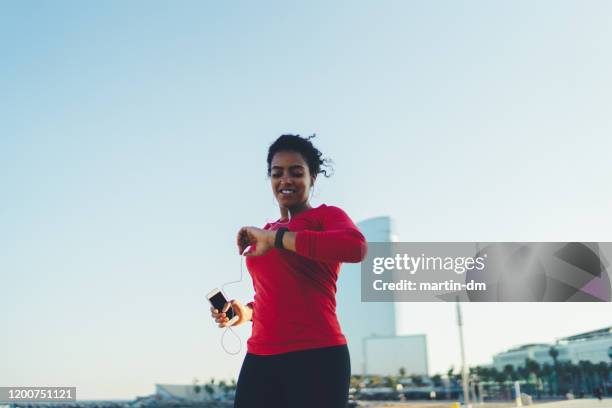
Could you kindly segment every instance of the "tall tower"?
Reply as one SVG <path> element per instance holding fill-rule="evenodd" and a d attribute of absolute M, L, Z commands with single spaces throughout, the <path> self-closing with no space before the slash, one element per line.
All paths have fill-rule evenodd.
<path fill-rule="evenodd" d="M 351 358 L 351 369 L 353 374 L 360 374 L 363 366 L 363 339 L 372 336 L 396 336 L 396 321 L 395 304 L 391 302 L 361 302 L 361 264 L 343 264 L 337 283 L 337 314 L 343 332 L 347 339 Z M 390 217 L 385 216 L 366 219 L 356 225 L 364 235 L 368 242 L 391 242 L 394 235 L 393 226 Z"/>

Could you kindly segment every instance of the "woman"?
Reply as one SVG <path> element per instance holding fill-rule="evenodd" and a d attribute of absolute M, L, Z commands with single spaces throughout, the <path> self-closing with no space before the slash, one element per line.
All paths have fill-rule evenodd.
<path fill-rule="evenodd" d="M 212 310 L 212 315 L 220 327 L 226 327 L 229 321 L 225 313 L 231 305 L 238 318 L 234 326 L 249 321 L 253 321 L 252 334 L 247 343 L 248 351 L 239 374 L 235 402 L 236 408 L 257 407 L 346 407 L 350 380 L 350 362 L 346 339 L 342 333 L 336 315 L 336 284 L 341 262 L 360 262 L 366 254 L 366 241 L 349 217 L 340 208 L 324 205 L 314 208 L 309 204 L 309 194 L 319 173 L 329 176 L 321 167 L 326 161 L 308 138 L 292 135 L 282 135 L 270 146 L 267 161 L 272 191 L 280 207 L 281 217 L 278 221 L 266 224 L 264 228 L 244 227 L 238 232 L 237 243 L 240 255 L 250 246 L 247 253 L 247 266 L 254 284 L 255 300 L 245 305 L 235 300 L 228 302 L 222 311 Z"/>

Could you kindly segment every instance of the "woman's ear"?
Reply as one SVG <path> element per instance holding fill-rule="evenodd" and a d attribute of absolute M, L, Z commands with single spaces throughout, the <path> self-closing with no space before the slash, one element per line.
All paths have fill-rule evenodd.
<path fill-rule="evenodd" d="M 311 183 L 310 187 L 313 187 L 314 185 L 315 179 L 316 181 L 316 176 L 311 176 Z"/>

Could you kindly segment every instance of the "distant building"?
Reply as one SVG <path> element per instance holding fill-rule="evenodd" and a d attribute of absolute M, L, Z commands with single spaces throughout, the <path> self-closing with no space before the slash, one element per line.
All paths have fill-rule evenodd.
<path fill-rule="evenodd" d="M 550 354 L 550 350 L 553 345 L 558 352 L 557 361 L 570 361 L 576 365 L 581 361 L 589 361 L 595 364 L 602 362 L 610 362 L 610 353 L 612 349 L 612 326 L 601 329 L 558 339 L 555 343 L 526 344 L 495 355 L 493 358 L 493 366 L 499 370 L 503 370 L 506 365 L 511 365 L 516 368 L 524 366 L 527 358 L 534 360 L 541 365 L 547 363 L 551 365 L 555 362 Z"/>
<path fill-rule="evenodd" d="M 552 345 L 550 344 L 542 343 L 540 344 L 528 344 L 520 346 L 498 354 L 494 355 L 493 360 L 493 366 L 498 370 L 503 370 L 506 365 L 511 365 L 516 368 L 524 366 L 526 359 L 535 360 L 540 364 L 547 363 L 552 363 L 553 361 L 549 354 L 550 349 Z"/>
<path fill-rule="evenodd" d="M 199 386 L 199 391 L 195 385 L 166 384 L 165 384 L 155 384 L 155 394 L 161 399 L 167 400 L 182 399 L 193 401 L 194 400 L 202 400 L 206 398 L 204 390 L 202 386 Z"/>
<path fill-rule="evenodd" d="M 411 336 L 397 336 L 399 323 L 397 319 L 396 306 L 394 302 L 361 302 L 361 264 L 343 264 L 337 283 L 337 314 L 344 334 L 347 338 L 351 361 L 351 370 L 353 374 L 361 374 L 367 369 L 368 374 L 397 375 L 400 367 L 404 368 L 407 374 L 427 374 L 428 366 L 426 340 L 425 335 Z M 369 242 L 391 242 L 395 240 L 395 234 L 391 218 L 385 216 L 368 219 L 356 224 Z M 367 365 L 364 359 L 364 354 L 367 358 Z"/>
<path fill-rule="evenodd" d="M 570 360 L 574 363 L 584 360 L 589 361 L 596 364 L 600 362 L 610 362 L 612 357 L 610 353 L 612 349 L 612 326 L 563 338 L 557 340 L 556 348 L 567 350 L 566 359 Z"/>
<path fill-rule="evenodd" d="M 365 338 L 364 342 L 367 365 L 364 370 L 369 375 L 398 375 L 402 367 L 407 375 L 428 375 L 427 346 L 426 334 L 419 335 L 396 336 L 380 337 L 373 337 Z"/>
<path fill-rule="evenodd" d="M 226 393 L 220 388 L 218 384 L 211 385 L 207 384 L 200 385 L 196 384 L 182 385 L 184 384 L 155 384 L 155 398 L 161 400 L 184 401 L 196 402 L 194 401 L 209 401 L 215 399 L 222 399 L 233 398 L 234 394 L 233 390 L 229 391 Z"/>

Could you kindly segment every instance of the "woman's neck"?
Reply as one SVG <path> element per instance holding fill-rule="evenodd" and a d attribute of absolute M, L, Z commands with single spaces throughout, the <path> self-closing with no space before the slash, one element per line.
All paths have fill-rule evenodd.
<path fill-rule="evenodd" d="M 284 207 L 281 207 L 281 218 L 285 219 L 289 219 L 292 218 L 301 213 L 312 208 L 312 207 L 308 201 L 296 206 L 288 208 Z"/>

